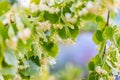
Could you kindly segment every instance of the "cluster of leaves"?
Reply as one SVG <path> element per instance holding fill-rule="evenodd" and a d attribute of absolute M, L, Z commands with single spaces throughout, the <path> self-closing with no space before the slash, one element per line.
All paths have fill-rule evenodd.
<path fill-rule="evenodd" d="M 43 71 L 41 71 L 49 65 L 47 64 L 54 64 L 54 59 L 59 51 L 57 43 L 60 42 L 66 42 L 70 43 L 73 42 L 79 33 L 80 32 L 79 28 L 83 26 L 85 21 L 93 21 L 92 23 L 90 22 L 85 25 L 87 25 L 91 24 L 96 26 L 94 22 L 94 18 L 96 21 L 103 20 L 102 18 L 90 10 L 94 9 L 95 4 L 94 3 L 96 3 L 99 7 L 103 8 L 106 7 L 102 5 L 101 0 L 98 4 L 96 0 L 45 0 L 31 0 L 29 3 L 29 0 L 26 0 L 27 4 L 25 4 L 20 0 L 16 1 L 19 3 L 10 4 L 10 2 L 4 0 L 0 2 L 0 79 L 3 80 L 8 80 L 13 79 L 17 80 L 26 79 L 36 80 L 36 76 L 39 80 L 38 76 L 40 76 Z M 113 40 L 113 36 L 115 29 L 112 28 L 114 27 L 107 27 L 100 30 L 97 30 L 94 36 L 94 40 L 97 44 L 101 44 L 100 54 L 101 52 L 102 54 L 104 47 L 105 43 L 108 39 Z M 116 38 L 115 36 L 116 45 L 119 46 L 119 33 Z M 88 66 L 94 66 L 92 64 L 98 64 L 93 61 L 92 59 L 92 63 Z M 94 6 L 90 7 L 91 3 L 92 5 L 94 4 Z M 90 73 L 94 75 L 95 72 Z M 95 58 L 95 61 L 99 59 Z"/>
<path fill-rule="evenodd" d="M 108 25 L 109 20 L 109 16 L 108 15 L 107 23 L 102 26 L 103 27 L 99 26 L 99 27 L 93 35 L 93 41 L 98 45 L 99 49 L 99 51 L 97 55 L 93 58 L 92 59 L 89 63 L 88 67 L 89 67 L 90 72 L 89 76 L 89 80 L 93 79 L 96 80 L 118 80 L 119 78 L 119 72 L 120 68 L 119 64 L 120 60 L 119 61 L 120 57 L 119 51 L 120 53 L 119 45 L 119 41 L 120 35 L 119 28 L 116 26 L 112 25 Z M 102 22 L 99 18 L 99 22 L 105 23 L 106 22 Z"/>
<path fill-rule="evenodd" d="M 31 0 L 30 6 L 31 4 L 35 5 L 32 7 L 33 9 L 30 7 L 25 8 L 18 3 L 16 3 L 12 5 L 8 2 L 6 1 L 1 1 L 0 4 L 0 75 L 1 80 L 3 79 L 7 80 L 12 79 L 34 79 L 34 77 L 39 76 L 42 72 L 43 67 L 45 67 L 49 64 L 52 63 L 54 64 L 53 58 L 55 58 L 58 52 L 58 47 L 57 42 L 59 41 L 63 41 L 63 42 L 68 39 L 72 41 L 74 41 L 80 31 L 79 32 L 80 19 L 83 19 L 76 15 L 76 11 L 71 11 L 69 7 L 73 4 L 77 3 L 77 0 L 73 1 L 63 1 L 61 0 L 56 2 L 54 6 L 50 7 L 51 6 L 46 6 L 50 8 L 42 11 L 40 10 L 32 11 L 30 11 L 35 9 L 37 5 L 43 2 L 39 0 Z M 56 7 L 60 10 L 57 12 L 52 12 L 48 10 L 52 8 L 52 7 L 56 8 Z M 76 10 L 81 9 L 84 7 L 85 3 L 83 5 L 77 6 L 80 8 L 75 8 Z M 48 4 L 44 1 L 44 5 Z M 65 18 L 65 15 L 69 17 Z M 70 19 L 72 21 L 67 21 Z M 69 13 L 68 15 L 65 13 Z M 71 15 L 71 17 L 68 16 Z"/>

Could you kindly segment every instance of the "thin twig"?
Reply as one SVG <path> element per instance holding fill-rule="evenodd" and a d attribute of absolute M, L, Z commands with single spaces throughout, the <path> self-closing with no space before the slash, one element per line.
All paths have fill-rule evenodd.
<path fill-rule="evenodd" d="M 105 26 L 106 28 L 109 24 L 110 13 L 110 9 L 108 12 L 107 19 L 107 21 Z M 106 50 L 106 43 L 105 45 L 102 58 L 103 60 Z"/>
<path fill-rule="evenodd" d="M 109 9 L 107 17 L 107 21 L 105 27 L 109 25 L 109 19 L 110 15 L 110 11 Z"/>
<path fill-rule="evenodd" d="M 104 47 L 103 55 L 102 56 L 102 60 L 104 58 L 106 51 L 106 44 Z"/>

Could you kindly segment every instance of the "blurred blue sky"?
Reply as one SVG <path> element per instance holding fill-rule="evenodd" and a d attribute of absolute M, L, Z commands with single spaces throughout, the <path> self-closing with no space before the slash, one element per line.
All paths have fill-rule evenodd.
<path fill-rule="evenodd" d="M 57 61 L 55 66 L 54 69 L 56 70 L 61 69 L 67 65 L 67 64 L 71 64 L 79 67 L 79 66 L 83 68 L 87 68 L 87 65 L 90 59 L 97 54 L 96 46 L 92 40 L 92 34 L 94 33 L 90 32 L 86 32 L 82 33 L 79 33 L 81 34 L 77 37 L 76 42 L 75 44 L 66 44 L 68 45 L 64 44 L 59 44 L 60 52 L 57 57 Z"/>

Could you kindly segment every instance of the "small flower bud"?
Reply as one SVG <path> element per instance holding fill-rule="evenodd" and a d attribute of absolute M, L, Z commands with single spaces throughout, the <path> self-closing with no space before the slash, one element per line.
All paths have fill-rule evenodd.
<path fill-rule="evenodd" d="M 23 31 L 24 38 L 28 39 L 31 35 L 31 30 L 29 28 L 25 28 Z"/>
<path fill-rule="evenodd" d="M 95 68 L 95 71 L 99 74 L 100 74 L 102 69 L 100 68 L 102 67 L 98 66 Z"/>

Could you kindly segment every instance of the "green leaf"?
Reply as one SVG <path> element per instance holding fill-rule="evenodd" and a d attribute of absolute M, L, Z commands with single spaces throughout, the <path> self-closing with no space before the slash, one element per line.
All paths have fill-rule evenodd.
<path fill-rule="evenodd" d="M 53 45 L 53 47 L 49 49 L 48 48 L 49 54 L 50 56 L 55 57 L 56 57 L 56 56 L 59 51 L 57 44 L 48 44 L 50 45 L 48 46 Z"/>
<path fill-rule="evenodd" d="M 111 69 L 107 63 L 105 62 L 103 66 L 103 70 L 104 68 L 109 74 L 111 70 Z"/>
<path fill-rule="evenodd" d="M 4 26 L 2 22 L 0 20 L 0 34 L 4 41 L 8 36 L 8 30 L 9 28 Z"/>
<path fill-rule="evenodd" d="M 105 24 L 107 23 L 103 22 L 99 22 L 98 25 L 101 31 L 103 31 L 105 28 Z"/>
<path fill-rule="evenodd" d="M 107 53 L 110 55 L 111 61 L 112 63 L 117 62 L 117 59 L 116 52 L 117 51 L 113 50 Z"/>
<path fill-rule="evenodd" d="M 68 37 L 67 32 L 65 26 L 61 29 L 58 29 L 58 33 L 61 38 L 63 39 L 67 39 Z"/>
<path fill-rule="evenodd" d="M 47 51 L 49 56 L 56 57 L 56 56 L 59 51 L 57 44 L 56 44 L 52 42 L 43 42 L 42 47 L 43 45 L 44 50 Z"/>
<path fill-rule="evenodd" d="M 30 73 L 28 74 L 33 75 L 39 75 L 40 67 L 36 65 L 33 61 L 29 60 L 30 69 Z"/>
<path fill-rule="evenodd" d="M 99 44 L 104 40 L 102 36 L 102 32 L 99 30 L 97 30 L 93 35 L 93 41 L 97 44 Z"/>
<path fill-rule="evenodd" d="M 95 66 L 101 65 L 101 61 L 102 63 L 101 59 L 100 54 L 97 54 L 93 59 Z"/>
<path fill-rule="evenodd" d="M 115 44 L 118 46 L 120 46 L 120 34 L 115 34 L 114 36 Z"/>
<path fill-rule="evenodd" d="M 17 68 L 13 67 L 4 67 L 4 69 L 3 67 L 1 71 L 0 69 L 0 73 L 4 75 L 15 75 L 17 72 Z"/>
<path fill-rule="evenodd" d="M 111 11 L 110 14 L 110 18 L 112 18 L 112 19 L 116 17 L 116 15 L 115 11 Z"/>
<path fill-rule="evenodd" d="M 73 40 L 79 35 L 80 31 L 78 27 L 78 26 L 75 25 L 73 29 L 69 27 L 65 26 L 61 29 L 56 30 L 58 31 L 58 35 L 63 39 L 72 38 Z"/>
<path fill-rule="evenodd" d="M 5 13 L 10 9 L 10 6 L 9 2 L 0 2 L 0 15 L 4 14 Z"/>
<path fill-rule="evenodd" d="M 40 2 L 40 0 L 31 0 L 30 3 L 35 3 L 37 6 Z"/>
<path fill-rule="evenodd" d="M 33 56 L 29 58 L 31 59 L 29 60 L 31 60 L 36 64 L 39 66 L 40 66 L 40 61 L 39 63 L 40 58 L 37 56 Z"/>
<path fill-rule="evenodd" d="M 97 16 L 96 19 L 97 22 L 104 22 L 104 20 L 101 16 Z"/>
<path fill-rule="evenodd" d="M 72 38 L 74 39 L 79 35 L 80 31 L 78 27 L 78 26 L 75 25 L 74 28 L 75 29 L 69 28 L 69 32 L 70 32 Z"/>
<path fill-rule="evenodd" d="M 46 11 L 44 13 L 44 18 L 45 20 L 49 20 L 52 24 L 56 23 L 59 19 L 59 15 L 58 15 L 55 13 L 53 13 L 53 14 Z"/>
<path fill-rule="evenodd" d="M 89 62 L 88 66 L 89 70 L 94 71 L 95 67 L 95 65 L 93 61 Z"/>
<path fill-rule="evenodd" d="M 99 54 L 96 55 L 96 56 L 92 58 L 88 65 L 89 70 L 94 71 L 96 66 L 101 65 L 101 60 Z"/>
<path fill-rule="evenodd" d="M 0 70 L 2 67 L 2 63 L 4 56 L 4 42 L 2 37 L 0 33 Z"/>
<path fill-rule="evenodd" d="M 14 34 L 17 35 L 18 31 L 17 26 L 16 28 L 16 23 L 12 23 L 12 27 L 14 31 Z"/>
<path fill-rule="evenodd" d="M 101 64 L 101 60 L 99 55 L 96 55 L 94 61 L 95 59 L 95 64 L 96 66 Z"/>
<path fill-rule="evenodd" d="M 105 61 L 107 65 L 108 65 L 110 69 L 113 69 L 113 67 L 110 61 L 108 60 Z"/>
<path fill-rule="evenodd" d="M 87 20 L 94 21 L 96 20 L 96 14 L 90 13 L 85 14 L 87 15 L 82 16 L 83 19 L 89 21 Z"/>
<path fill-rule="evenodd" d="M 114 31 L 112 27 L 106 27 L 104 31 L 103 32 L 102 37 L 103 35 L 104 39 L 112 39 L 114 34 Z"/>
<path fill-rule="evenodd" d="M 39 75 L 40 67 L 32 61 L 31 60 L 27 61 L 29 62 L 30 67 L 26 69 L 20 70 L 20 73 L 25 76 L 38 75 Z"/>
<path fill-rule="evenodd" d="M 0 34 L 2 34 L 4 29 L 4 26 L 2 22 L 0 20 Z"/>
<path fill-rule="evenodd" d="M 99 80 L 98 77 L 99 77 L 95 72 L 91 72 L 88 77 L 88 80 Z"/>
<path fill-rule="evenodd" d="M 11 65 L 17 67 L 17 59 L 13 51 L 9 49 L 6 49 L 4 54 L 5 62 L 9 65 Z"/>

